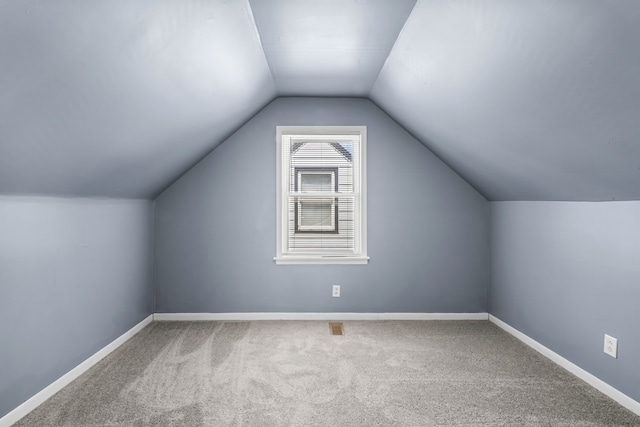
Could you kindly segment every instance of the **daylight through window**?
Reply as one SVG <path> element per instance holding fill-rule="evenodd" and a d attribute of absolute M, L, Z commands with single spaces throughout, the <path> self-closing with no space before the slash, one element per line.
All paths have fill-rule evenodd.
<path fill-rule="evenodd" d="M 366 127 L 301 127 L 279 126 L 277 130 L 277 207 L 277 263 L 366 263 L 368 259 L 366 253 Z"/>

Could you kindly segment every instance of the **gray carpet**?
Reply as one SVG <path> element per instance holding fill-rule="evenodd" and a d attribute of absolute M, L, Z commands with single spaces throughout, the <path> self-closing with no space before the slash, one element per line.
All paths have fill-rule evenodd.
<path fill-rule="evenodd" d="M 155 322 L 22 420 L 15 426 L 398 426 L 640 426 L 640 418 L 486 321 L 345 321 L 345 336 L 330 336 L 327 321 L 266 321 L 262 322 Z"/>

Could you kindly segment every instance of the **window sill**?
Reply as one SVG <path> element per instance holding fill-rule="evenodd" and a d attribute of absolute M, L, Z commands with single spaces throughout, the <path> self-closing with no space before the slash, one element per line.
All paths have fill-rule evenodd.
<path fill-rule="evenodd" d="M 305 255 L 301 256 L 297 255 L 295 256 L 285 256 L 273 257 L 277 265 L 316 264 L 367 264 L 370 258 L 366 256 L 311 256 Z"/>

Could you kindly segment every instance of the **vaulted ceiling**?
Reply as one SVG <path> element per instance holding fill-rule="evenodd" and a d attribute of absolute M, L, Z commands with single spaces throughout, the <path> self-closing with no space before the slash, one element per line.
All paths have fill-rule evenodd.
<path fill-rule="evenodd" d="M 152 198 L 277 96 L 318 96 L 369 97 L 490 200 L 640 200 L 640 3 L 636 0 L 539 0 L 535 1 L 471 0 L 133 0 L 118 2 L 109 0 L 0 0 L 0 194 L 27 194 L 102 197 Z"/>

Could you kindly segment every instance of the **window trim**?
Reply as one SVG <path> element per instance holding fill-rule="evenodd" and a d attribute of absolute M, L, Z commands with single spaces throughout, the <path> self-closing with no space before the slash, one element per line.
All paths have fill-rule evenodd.
<path fill-rule="evenodd" d="M 367 131 L 366 126 L 276 126 L 276 133 L 276 255 L 274 259 L 277 264 L 367 264 L 369 260 L 367 253 L 367 139 Z M 287 190 L 282 187 L 288 183 L 289 170 L 285 168 L 282 149 L 283 145 L 283 137 L 288 135 L 329 136 L 339 138 L 350 139 L 349 136 L 359 135 L 359 161 L 358 168 L 359 174 L 357 178 L 359 183 L 359 218 L 357 218 L 357 226 L 355 246 L 358 250 L 354 253 L 328 253 L 324 254 L 286 253 L 283 250 L 287 237 L 287 226 L 285 222 L 290 218 L 285 214 L 287 210 L 284 194 Z M 309 167 L 318 170 L 322 168 Z M 338 212 L 336 203 L 336 213 Z M 338 179 L 336 175 L 336 184 Z"/>

